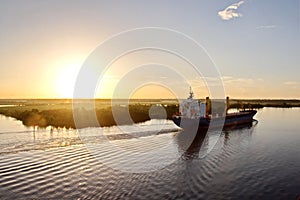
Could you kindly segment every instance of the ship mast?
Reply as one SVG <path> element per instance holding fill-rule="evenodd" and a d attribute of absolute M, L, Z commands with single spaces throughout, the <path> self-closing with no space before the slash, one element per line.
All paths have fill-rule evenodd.
<path fill-rule="evenodd" d="M 194 94 L 191 87 L 190 86 L 190 90 L 188 99 L 193 99 L 194 95 Z"/>

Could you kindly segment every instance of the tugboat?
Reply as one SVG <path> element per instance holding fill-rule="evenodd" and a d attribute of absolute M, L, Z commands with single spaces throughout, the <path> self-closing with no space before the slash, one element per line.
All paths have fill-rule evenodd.
<path fill-rule="evenodd" d="M 211 101 L 207 96 L 205 104 L 198 100 L 194 99 L 194 94 L 190 88 L 190 93 L 188 98 L 180 103 L 179 109 L 179 113 L 173 115 L 172 119 L 175 124 L 180 127 L 185 131 L 189 130 L 195 132 L 195 131 L 200 132 L 209 128 L 218 128 L 227 129 L 238 128 L 236 127 L 251 125 L 253 121 L 253 118 L 257 111 L 252 109 L 246 109 L 236 112 L 232 113 L 228 113 L 229 105 L 229 97 L 227 97 L 226 102 L 226 111 L 223 111 L 223 113 L 215 114 L 213 117 L 210 112 L 211 108 Z"/>

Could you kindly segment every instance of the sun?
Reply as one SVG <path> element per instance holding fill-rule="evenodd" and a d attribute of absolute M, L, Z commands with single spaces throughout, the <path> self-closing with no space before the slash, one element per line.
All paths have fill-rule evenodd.
<path fill-rule="evenodd" d="M 79 70 L 81 65 L 77 64 L 70 64 L 72 65 L 65 66 L 61 68 L 60 69 L 57 75 L 56 85 L 56 89 L 57 93 L 60 98 L 73 98 L 73 93 L 76 80 Z"/>

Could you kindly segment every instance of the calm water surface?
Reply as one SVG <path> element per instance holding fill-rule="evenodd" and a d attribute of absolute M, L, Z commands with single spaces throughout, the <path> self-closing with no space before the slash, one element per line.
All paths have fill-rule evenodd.
<path fill-rule="evenodd" d="M 223 132 L 216 144 L 209 153 L 203 158 L 204 152 L 211 148 L 215 137 L 197 137 L 193 144 L 187 149 L 183 148 L 178 136 L 178 129 L 172 122 L 155 120 L 132 126 L 114 127 L 101 129 L 99 134 L 99 129 L 91 128 L 83 130 L 85 138 L 75 130 L 36 130 L 34 133 L 32 128 L 25 128 L 22 123 L 3 116 L 0 117 L 0 199 L 121 199 L 267 199 L 297 199 L 300 194 L 300 130 L 299 126 L 300 108 L 286 109 L 265 108 L 259 111 L 255 118 L 260 122 L 251 127 Z M 147 170 L 147 166 L 154 166 L 146 172 L 139 171 L 128 173 L 128 169 L 135 164 Z M 151 156 L 141 157 L 141 153 L 150 152 L 154 149 L 161 150 Z M 125 151 L 117 151 L 107 147 L 108 143 Z M 140 157 L 132 157 L 128 156 L 129 152 Z M 162 152 L 165 146 L 169 147 Z M 171 161 L 166 165 L 166 161 Z"/>

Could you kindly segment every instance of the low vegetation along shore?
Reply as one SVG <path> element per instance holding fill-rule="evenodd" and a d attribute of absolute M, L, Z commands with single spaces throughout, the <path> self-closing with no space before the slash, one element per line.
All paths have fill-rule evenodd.
<path fill-rule="evenodd" d="M 112 126 L 117 124 L 122 125 L 143 122 L 155 118 L 164 118 L 170 119 L 174 113 L 178 111 L 178 103 L 174 102 L 162 102 L 158 103 L 153 101 L 145 102 L 146 101 L 132 102 L 126 107 L 122 102 L 112 107 L 109 101 L 96 101 L 95 106 L 95 110 L 78 109 L 72 110 L 72 102 L 69 100 L 61 101 L 63 100 L 25 100 L 23 101 L 13 101 L 7 102 L 4 101 L 0 102 L 0 114 L 4 115 L 8 117 L 12 117 L 23 122 L 24 125 L 29 127 L 31 126 L 43 128 L 50 126 L 57 128 L 78 128 L 102 126 Z M 73 112 L 80 113 L 82 120 L 79 127 L 74 122 Z M 88 119 L 91 113 L 95 111 L 98 123 L 93 122 Z M 117 120 L 115 120 L 115 116 L 118 116 Z M 130 115 L 128 117 L 128 110 Z M 149 116 L 149 110 L 151 111 Z"/>
<path fill-rule="evenodd" d="M 155 118 L 164 118 L 171 119 L 173 114 L 179 111 L 178 100 L 140 100 L 130 101 L 129 106 L 125 106 L 120 99 L 120 103 L 112 107 L 109 100 L 95 100 L 95 112 L 97 117 L 98 123 L 91 123 L 88 119 L 85 123 L 81 123 L 81 127 L 75 126 L 72 107 L 72 101 L 67 99 L 30 100 L 0 100 L 0 114 L 22 121 L 25 126 L 35 126 L 43 128 L 44 127 L 51 126 L 55 128 L 81 128 L 95 126 L 110 126 L 118 124 L 129 124 L 143 122 Z M 296 107 L 300 107 L 300 100 L 240 100 L 230 99 L 230 108 L 235 108 L 239 109 L 248 108 L 259 109 L 265 107 L 280 107 L 285 108 Z M 75 110 L 76 112 L 80 112 L 82 116 L 88 116 L 90 111 L 83 109 L 79 111 Z M 118 116 L 117 123 L 113 116 Z M 130 117 L 128 117 L 128 109 L 129 111 Z"/>

